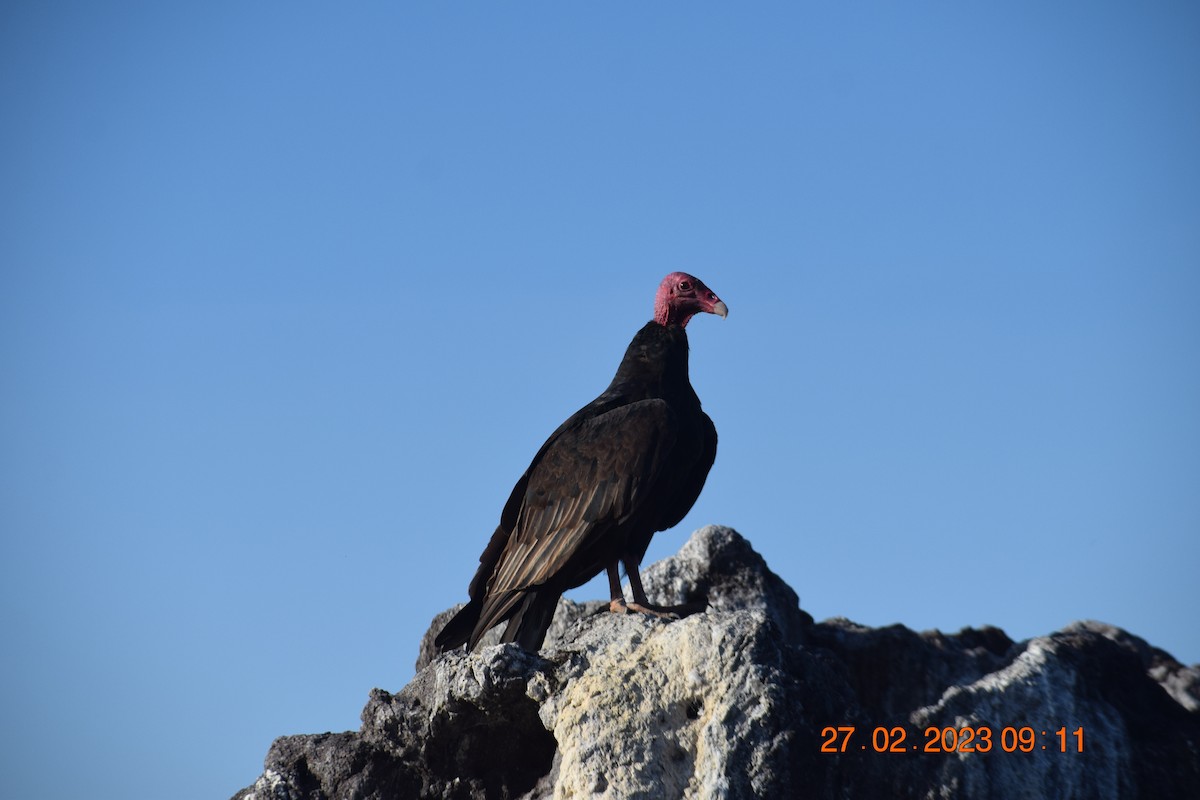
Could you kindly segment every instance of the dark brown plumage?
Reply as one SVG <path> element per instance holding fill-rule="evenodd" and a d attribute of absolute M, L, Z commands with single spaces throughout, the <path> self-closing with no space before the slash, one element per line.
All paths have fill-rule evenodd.
<path fill-rule="evenodd" d="M 503 638 L 535 652 L 542 644 L 560 595 L 607 569 L 614 611 L 630 610 L 664 614 L 683 612 L 649 604 L 636 571 L 654 533 L 672 527 L 684 517 L 699 495 L 716 454 L 717 434 L 689 382 L 686 323 L 697 312 L 728 314 L 726 305 L 698 279 L 679 271 L 664 278 L 655 299 L 655 317 L 634 336 L 609 388 L 569 418 L 545 442 L 515 486 L 469 588 L 470 601 L 442 630 L 434 642 L 444 651 L 466 644 L 472 649 L 489 628 L 508 620 Z M 634 603 L 625 603 L 617 570 L 623 564 L 630 579 Z"/>

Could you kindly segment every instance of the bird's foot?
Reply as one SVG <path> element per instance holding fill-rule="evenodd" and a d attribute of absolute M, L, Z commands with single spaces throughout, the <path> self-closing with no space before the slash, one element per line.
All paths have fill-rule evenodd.
<path fill-rule="evenodd" d="M 631 609 L 626 601 L 622 598 L 615 598 L 610 600 L 609 610 L 613 613 L 623 614 L 628 613 L 634 613 L 635 609 Z"/>
<path fill-rule="evenodd" d="M 706 599 L 674 606 L 663 606 L 649 603 L 627 602 L 622 598 L 610 600 L 610 611 L 614 613 L 640 613 L 669 620 L 676 620 L 705 610 L 709 604 Z"/>

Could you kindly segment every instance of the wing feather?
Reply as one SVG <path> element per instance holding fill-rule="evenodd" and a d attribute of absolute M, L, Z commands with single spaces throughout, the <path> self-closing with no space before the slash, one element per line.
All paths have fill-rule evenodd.
<path fill-rule="evenodd" d="M 577 563 L 603 542 L 598 541 L 641 510 L 661 472 L 677 434 L 677 420 L 666 401 L 651 398 L 619 407 L 582 421 L 578 426 L 560 431 L 528 474 L 528 481 L 515 524 L 487 585 L 486 596 L 476 631 L 481 632 L 502 620 L 530 588 L 558 580 L 569 581 L 579 569 L 594 565 Z"/>

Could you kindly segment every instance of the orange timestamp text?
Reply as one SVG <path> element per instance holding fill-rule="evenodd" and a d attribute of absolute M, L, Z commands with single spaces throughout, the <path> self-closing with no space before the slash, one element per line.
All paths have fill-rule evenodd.
<path fill-rule="evenodd" d="M 989 726 L 942 727 L 933 726 L 925 728 L 922 737 L 911 736 L 904 726 L 876 726 L 871 730 L 868 743 L 864 731 L 859 735 L 857 726 L 827 726 L 821 729 L 821 753 L 842 753 L 858 751 L 872 751 L 878 753 L 987 753 L 995 751 L 1010 753 L 1018 752 L 1027 753 L 1037 751 L 1082 753 L 1084 749 L 1084 729 L 1080 726 L 1069 732 L 1065 725 L 1051 731 L 1051 725 L 1044 728 L 1029 726 L 1006 726 L 996 729 Z"/>

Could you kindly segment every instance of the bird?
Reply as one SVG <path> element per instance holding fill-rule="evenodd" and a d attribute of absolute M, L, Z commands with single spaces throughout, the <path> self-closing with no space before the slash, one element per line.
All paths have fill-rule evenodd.
<path fill-rule="evenodd" d="M 705 602 L 666 607 L 648 602 L 638 569 L 654 533 L 671 528 L 681 521 L 699 496 L 716 456 L 717 432 L 689 381 L 687 323 L 699 312 L 728 317 L 727 305 L 697 277 L 678 271 L 667 275 L 656 289 L 653 318 L 634 335 L 610 384 L 601 394 L 562 423 L 543 444 L 513 488 L 468 589 L 469 602 L 449 620 L 434 640 L 441 653 L 465 646 L 471 651 L 490 628 L 507 621 L 501 642 L 514 642 L 529 652 L 540 651 L 561 594 L 606 570 L 610 589 L 609 611 L 677 618 L 703 609 Z M 633 601 L 625 600 L 618 567 L 625 566 Z"/>

